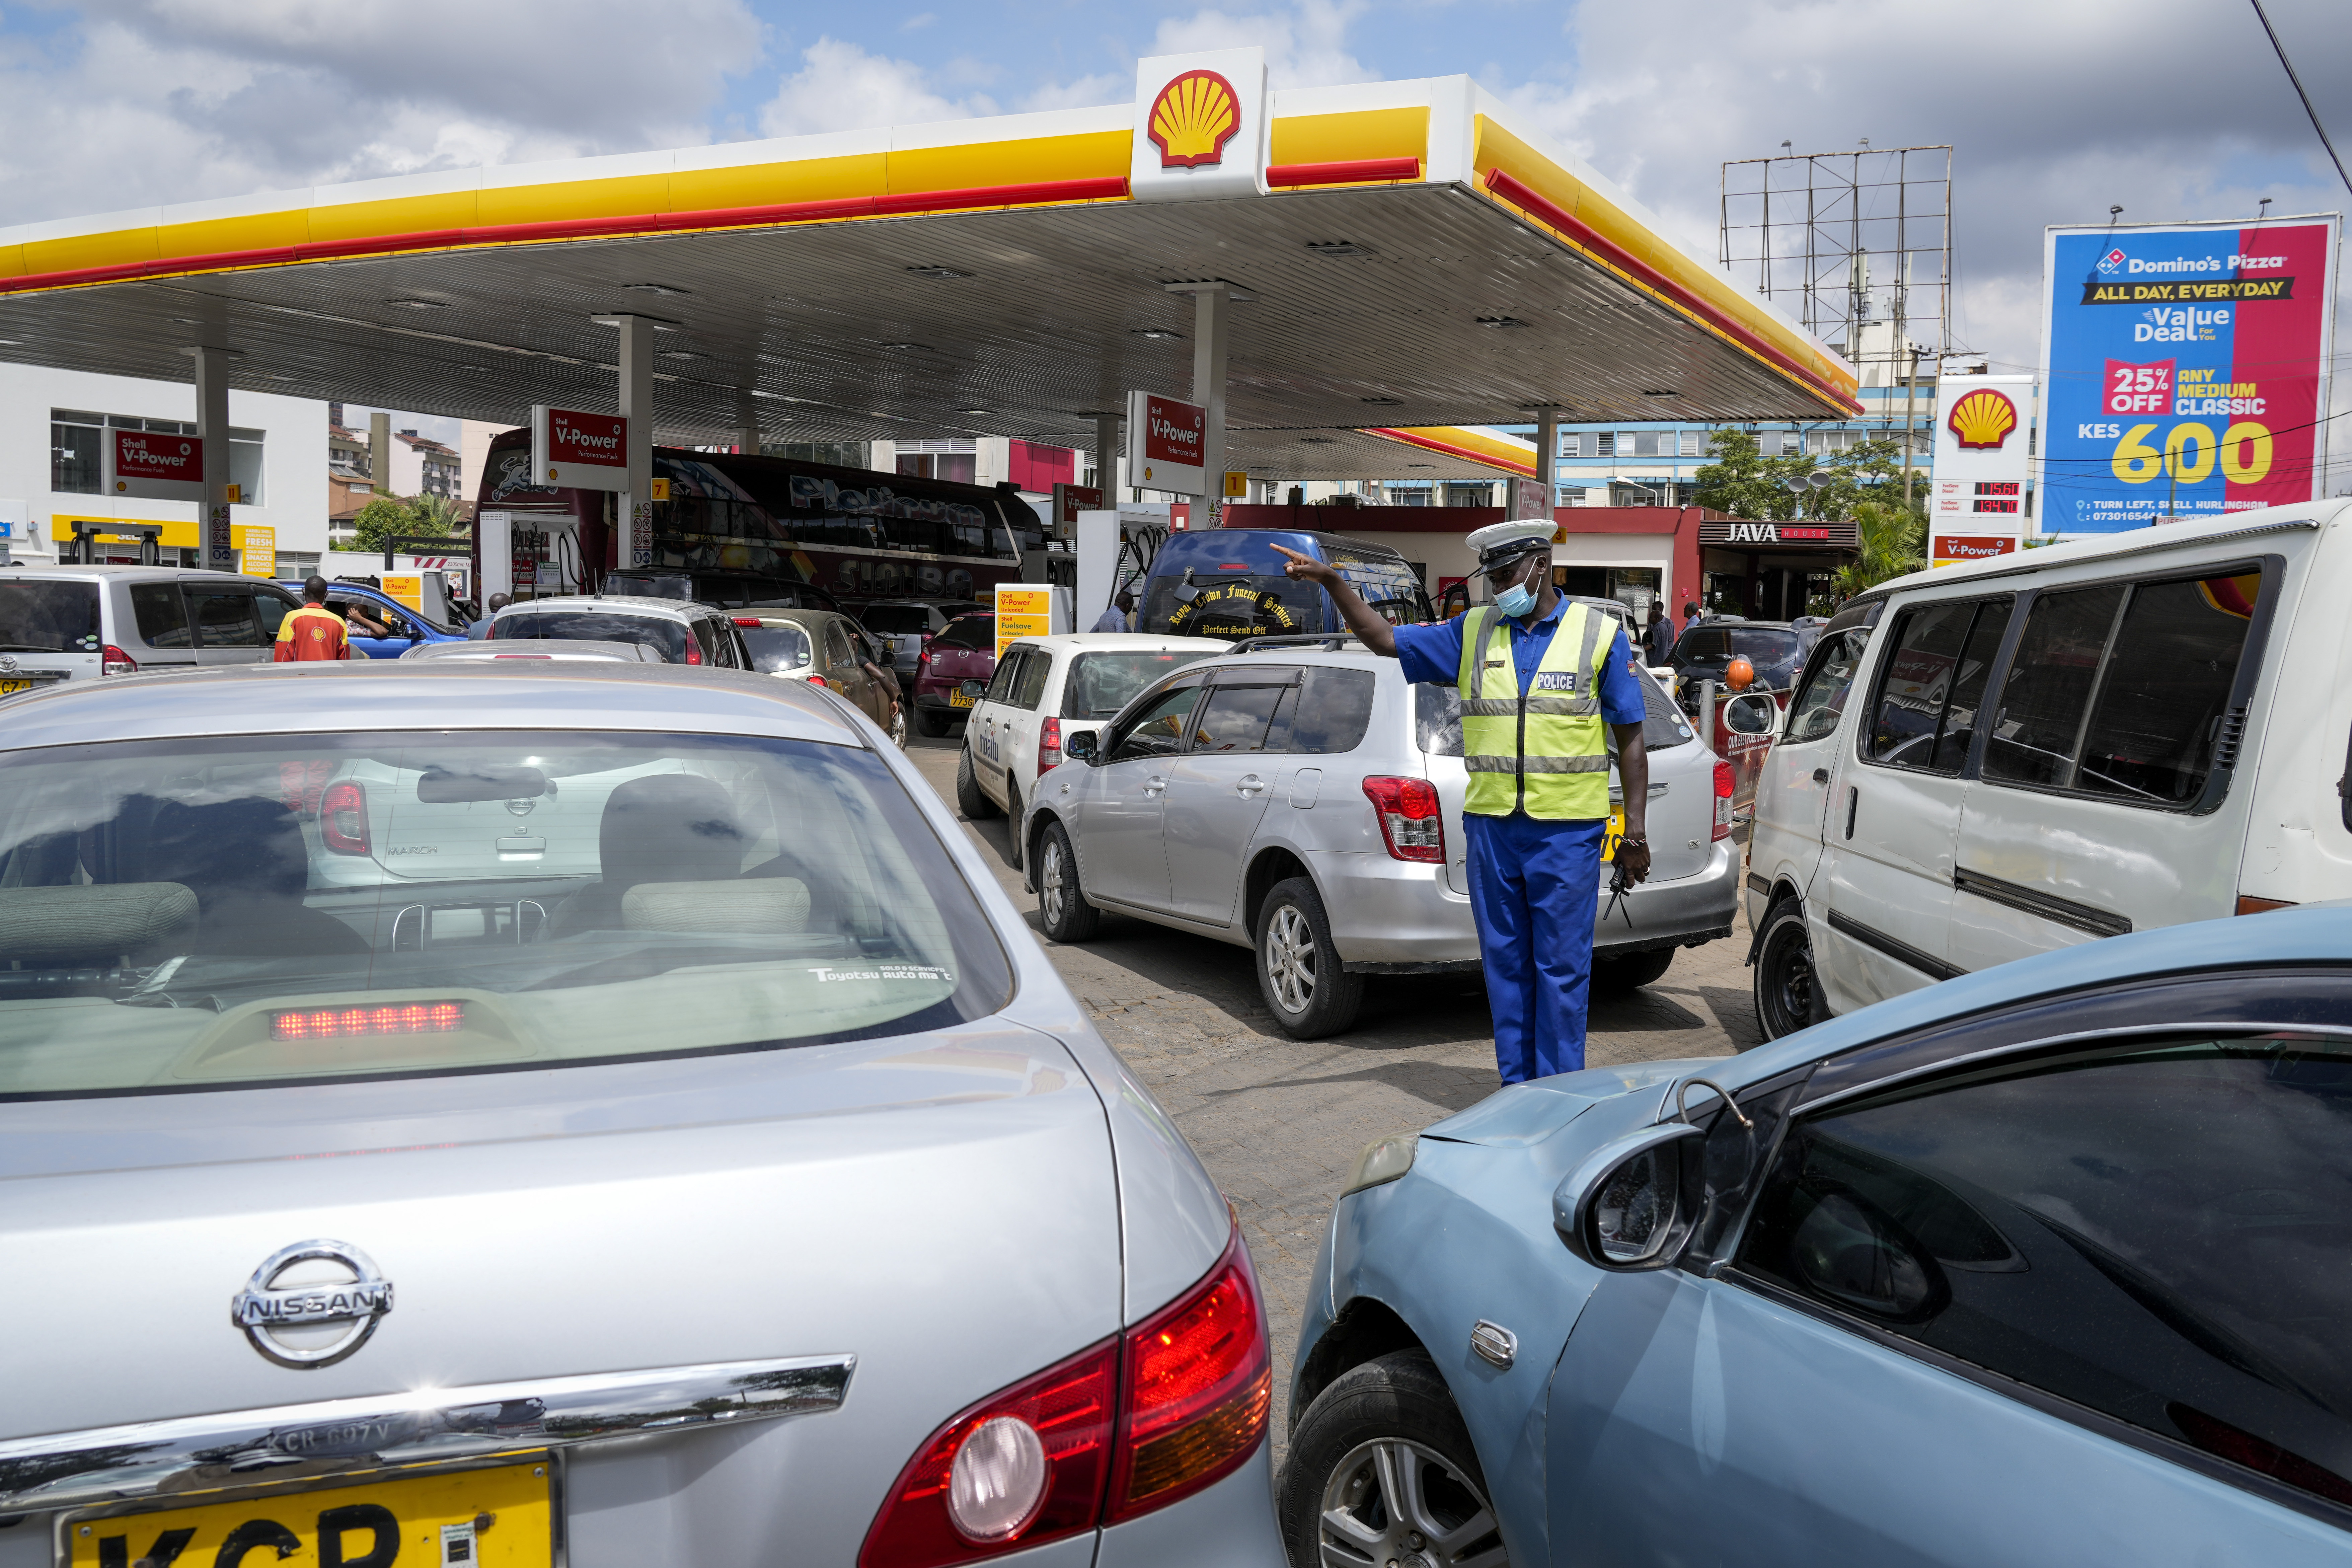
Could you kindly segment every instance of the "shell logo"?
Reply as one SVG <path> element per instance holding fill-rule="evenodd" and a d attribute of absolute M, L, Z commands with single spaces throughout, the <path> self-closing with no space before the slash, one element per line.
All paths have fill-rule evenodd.
<path fill-rule="evenodd" d="M 1999 449 L 2018 423 L 2014 404 L 2005 394 L 1988 388 L 1980 388 L 1961 397 L 1953 408 L 1947 424 L 1963 448 Z"/>
<path fill-rule="evenodd" d="M 1216 71 L 1192 68 L 1171 79 L 1154 100 L 1148 120 L 1148 139 L 1160 150 L 1162 168 L 1213 166 L 1221 163 L 1223 148 L 1240 130 L 1239 98 L 1229 80 Z"/>

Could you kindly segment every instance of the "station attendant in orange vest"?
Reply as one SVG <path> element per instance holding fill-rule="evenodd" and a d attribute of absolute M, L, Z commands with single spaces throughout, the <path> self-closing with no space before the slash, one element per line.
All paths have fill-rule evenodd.
<path fill-rule="evenodd" d="M 321 576 L 313 575 L 304 583 L 305 604 L 284 616 L 277 635 L 274 662 L 301 662 L 350 659 L 355 657 L 344 621 L 323 605 L 330 586 Z"/>

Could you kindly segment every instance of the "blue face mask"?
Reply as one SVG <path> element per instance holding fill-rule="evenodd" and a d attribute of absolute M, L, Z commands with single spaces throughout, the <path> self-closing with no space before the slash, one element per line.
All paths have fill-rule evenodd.
<path fill-rule="evenodd" d="M 1495 603 L 1501 615 L 1513 619 L 1523 618 L 1536 608 L 1538 602 L 1536 595 L 1523 584 L 1516 584 L 1496 596 Z"/>

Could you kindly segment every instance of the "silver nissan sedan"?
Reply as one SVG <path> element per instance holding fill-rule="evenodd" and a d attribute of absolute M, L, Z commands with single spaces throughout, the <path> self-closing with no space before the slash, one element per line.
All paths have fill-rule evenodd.
<path fill-rule="evenodd" d="M 1228 1206 L 1170 1121 L 1098 1037 L 941 804 L 880 731 L 834 695 L 795 681 L 667 666 L 459 664 L 271 667 L 72 684 L 11 702 L 0 737 L 0 1567 L 214 1564 L 814 1565 L 1281 1563 L 1265 1449 L 1270 1363 L 1261 1294 Z"/>

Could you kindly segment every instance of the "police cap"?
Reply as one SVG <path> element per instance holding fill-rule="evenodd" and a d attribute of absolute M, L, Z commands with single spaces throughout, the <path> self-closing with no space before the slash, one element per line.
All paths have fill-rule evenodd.
<path fill-rule="evenodd" d="M 1550 548 L 1555 526 L 1550 521 L 1525 520 L 1494 523 L 1468 533 L 1465 542 L 1479 553 L 1479 568 L 1482 573 L 1491 572 Z"/>

